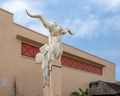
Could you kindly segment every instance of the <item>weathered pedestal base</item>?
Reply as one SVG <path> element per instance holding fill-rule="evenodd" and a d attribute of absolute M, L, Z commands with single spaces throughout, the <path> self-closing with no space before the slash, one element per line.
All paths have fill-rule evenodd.
<path fill-rule="evenodd" d="M 47 86 L 45 85 L 43 89 L 43 96 L 50 96 L 50 90 L 49 86 Z"/>
<path fill-rule="evenodd" d="M 62 80 L 61 82 L 62 78 L 61 79 L 62 75 L 61 77 L 62 73 L 61 74 L 62 71 L 61 66 L 61 62 L 57 60 L 55 60 L 51 62 L 50 65 L 50 81 L 49 86 L 45 86 L 44 91 L 44 96 L 62 96 L 62 90 L 61 92 L 62 88 L 61 90 L 62 86 L 61 87 L 62 83 L 61 85 Z"/>

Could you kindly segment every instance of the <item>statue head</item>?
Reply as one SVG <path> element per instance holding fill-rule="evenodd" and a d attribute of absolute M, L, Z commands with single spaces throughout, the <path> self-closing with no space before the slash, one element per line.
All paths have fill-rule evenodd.
<path fill-rule="evenodd" d="M 54 21 L 53 26 L 54 27 L 55 27 L 59 26 L 56 21 L 55 23 Z"/>

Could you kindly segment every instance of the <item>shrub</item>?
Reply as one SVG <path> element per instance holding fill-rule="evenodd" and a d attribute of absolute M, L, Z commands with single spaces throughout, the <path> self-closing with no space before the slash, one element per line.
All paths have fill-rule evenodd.
<path fill-rule="evenodd" d="M 75 91 L 70 94 L 70 96 L 91 96 L 89 92 L 89 89 L 83 90 L 80 88 L 79 89 L 80 92 L 77 92 Z"/>

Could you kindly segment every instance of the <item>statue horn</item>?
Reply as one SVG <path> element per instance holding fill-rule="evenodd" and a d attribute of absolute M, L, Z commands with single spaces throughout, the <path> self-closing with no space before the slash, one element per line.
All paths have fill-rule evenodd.
<path fill-rule="evenodd" d="M 27 15 L 33 18 L 39 18 L 42 22 L 44 26 L 48 29 L 50 28 L 50 25 L 45 19 L 42 15 L 33 15 L 31 14 L 26 10 Z"/>

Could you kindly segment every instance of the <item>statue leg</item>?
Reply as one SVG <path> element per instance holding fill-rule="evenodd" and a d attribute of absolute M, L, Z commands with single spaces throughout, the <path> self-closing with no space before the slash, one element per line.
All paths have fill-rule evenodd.
<path fill-rule="evenodd" d="M 51 45 L 49 51 L 49 53 L 50 61 L 55 59 L 55 46 L 53 45 Z"/>
<path fill-rule="evenodd" d="M 55 58 L 60 60 L 62 59 L 60 59 L 63 53 L 63 49 L 60 45 L 62 44 L 58 43 L 55 49 L 56 49 L 55 52 Z"/>

